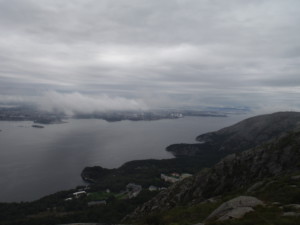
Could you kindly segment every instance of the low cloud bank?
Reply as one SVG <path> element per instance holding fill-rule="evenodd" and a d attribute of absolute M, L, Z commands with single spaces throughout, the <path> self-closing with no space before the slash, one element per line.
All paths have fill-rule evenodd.
<path fill-rule="evenodd" d="M 173 108 L 174 109 L 193 109 L 204 110 L 208 107 L 215 107 L 220 108 L 245 106 L 251 108 L 251 112 L 255 114 L 263 114 L 281 111 L 300 111 L 300 105 L 297 100 L 298 100 L 297 95 L 291 96 L 285 99 L 278 97 L 281 95 L 275 96 L 261 96 L 254 98 L 248 98 L 247 104 L 241 99 L 222 99 L 221 97 L 219 102 L 209 101 L 212 99 L 202 99 L 200 98 L 190 99 L 185 96 L 162 96 L 154 93 L 140 96 L 140 98 L 129 98 L 116 96 L 112 96 L 104 94 L 94 95 L 90 95 L 77 92 L 71 92 L 65 93 L 54 91 L 49 91 L 37 96 L 22 96 L 0 95 L 0 107 L 12 107 L 26 105 L 36 106 L 40 110 L 51 112 L 61 112 L 68 115 L 97 113 L 115 111 L 143 111 L 148 110 Z M 230 104 L 231 102 L 235 102 L 235 104 Z"/>
<path fill-rule="evenodd" d="M 38 97 L 36 96 L 32 97 L 10 96 L 0 95 L 0 102 L 8 104 L 32 104 L 37 106 L 41 110 L 52 112 L 62 112 L 68 115 L 72 115 L 78 113 L 87 113 L 104 112 L 111 111 L 134 110 L 146 110 L 148 107 L 142 100 L 138 99 L 130 99 L 122 97 L 113 97 L 106 95 L 93 96 L 87 95 L 82 94 L 77 92 L 69 93 L 61 93 L 53 91 L 49 91 Z"/>

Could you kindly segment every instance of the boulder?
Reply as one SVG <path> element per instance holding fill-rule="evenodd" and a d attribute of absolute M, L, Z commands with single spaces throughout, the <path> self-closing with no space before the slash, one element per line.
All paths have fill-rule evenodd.
<path fill-rule="evenodd" d="M 292 176 L 291 179 L 294 180 L 299 180 L 300 179 L 300 175 L 295 175 L 297 176 Z"/>
<path fill-rule="evenodd" d="M 223 216 L 218 219 L 220 221 L 222 221 L 234 218 L 234 219 L 238 219 L 243 217 L 246 213 L 254 211 L 252 207 L 240 207 L 233 209 L 229 211 Z"/>
<path fill-rule="evenodd" d="M 265 182 L 262 181 L 258 182 L 254 184 L 250 187 L 247 189 L 247 193 L 251 193 L 256 191 L 258 189 L 264 185 L 264 183 Z"/>
<path fill-rule="evenodd" d="M 221 205 L 208 216 L 206 220 L 216 219 L 219 220 L 226 220 L 232 218 L 241 218 L 247 213 L 253 211 L 253 207 L 255 207 L 259 205 L 264 205 L 264 203 L 260 200 L 254 197 L 250 196 L 240 196 L 225 202 Z"/>
<path fill-rule="evenodd" d="M 294 208 L 295 209 L 299 210 L 300 208 L 300 204 L 290 204 L 288 205 L 284 205 L 284 207 Z"/>

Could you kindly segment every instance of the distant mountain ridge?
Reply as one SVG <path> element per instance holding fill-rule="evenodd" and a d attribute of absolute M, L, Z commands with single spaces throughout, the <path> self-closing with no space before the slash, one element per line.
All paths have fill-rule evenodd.
<path fill-rule="evenodd" d="M 211 132 L 200 135 L 195 139 L 201 143 L 194 144 L 174 144 L 167 147 L 167 151 L 172 152 L 176 157 L 187 156 L 204 156 L 208 153 L 213 151 L 218 152 L 222 155 L 226 155 L 231 153 L 240 152 L 256 146 L 260 144 L 271 140 L 279 136 L 283 135 L 288 131 L 300 129 L 300 112 L 278 112 L 276 113 L 257 116 L 246 119 L 232 126 L 224 128 L 215 132 Z"/>

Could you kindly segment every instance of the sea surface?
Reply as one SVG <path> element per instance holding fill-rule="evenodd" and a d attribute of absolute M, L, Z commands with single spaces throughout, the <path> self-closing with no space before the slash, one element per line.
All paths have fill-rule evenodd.
<path fill-rule="evenodd" d="M 33 128 L 30 121 L 15 122 L 5 121 L 0 121 L 0 168 L 0 202 L 25 201 L 35 200 L 41 197 L 61 190 L 74 188 L 85 183 L 81 179 L 80 174 L 84 167 L 98 165 L 108 168 L 115 168 L 130 160 L 143 159 L 157 159 L 172 158 L 173 156 L 164 150 L 168 145 L 176 143 L 195 143 L 195 137 L 203 133 L 216 130 L 233 124 L 247 117 L 243 116 L 219 117 L 188 117 L 177 119 L 150 121 L 129 121 L 111 122 L 95 119 L 69 119 L 67 123 L 47 125 L 43 128 Z"/>

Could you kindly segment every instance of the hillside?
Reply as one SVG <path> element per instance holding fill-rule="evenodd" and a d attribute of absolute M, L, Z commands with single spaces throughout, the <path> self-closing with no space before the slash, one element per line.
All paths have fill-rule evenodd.
<path fill-rule="evenodd" d="M 89 167 L 84 168 L 81 174 L 82 179 L 90 183 L 93 188 L 99 190 L 105 190 L 108 188 L 113 191 L 121 191 L 129 183 L 136 183 L 141 185 L 146 188 L 152 185 L 161 187 L 165 187 L 169 185 L 169 184 L 163 181 L 160 177 L 162 173 L 166 174 L 177 173 L 188 173 L 193 174 L 197 172 L 202 168 L 209 167 L 215 163 L 219 160 L 220 156 L 219 154 L 207 154 L 205 158 L 199 157 L 182 157 L 169 159 L 157 160 L 152 159 L 144 160 L 137 160 L 131 161 L 126 163 L 120 167 L 115 169 L 109 169 L 103 168 L 99 166 Z"/>
<path fill-rule="evenodd" d="M 265 188 L 260 197 L 263 197 L 265 201 L 280 200 L 279 204 L 300 204 L 300 183 L 290 185 L 291 177 L 300 172 L 300 132 L 292 132 L 272 142 L 240 153 L 236 153 L 228 156 L 211 168 L 203 170 L 194 176 L 186 179 L 170 187 L 169 189 L 159 193 L 156 197 L 136 209 L 134 213 L 127 217 L 135 220 L 141 218 L 151 215 L 159 215 L 163 218 L 161 212 L 169 213 L 175 208 L 184 206 L 188 208 L 192 208 L 213 198 L 217 199 L 232 195 L 233 193 L 247 194 L 246 190 L 255 185 L 257 189 L 260 186 Z M 276 192 L 284 187 L 293 189 L 292 194 L 289 195 L 291 191 L 281 192 Z M 278 190 L 271 185 L 281 181 L 277 186 Z M 297 175 L 295 179 L 300 179 Z M 298 224 L 296 223 L 286 223 L 289 224 Z M 156 225 L 161 223 L 152 223 Z M 269 187 L 265 187 L 268 183 Z M 214 209 L 210 208 L 211 212 Z M 146 224 L 152 224 L 151 222 Z"/>
<path fill-rule="evenodd" d="M 124 183 L 134 179 L 134 181 L 149 185 L 162 172 L 181 171 L 186 170 L 192 172 L 201 171 L 194 176 L 172 186 L 167 190 L 159 193 L 155 198 L 140 206 L 131 214 L 127 216 L 126 220 L 140 224 L 168 224 L 164 222 L 141 222 L 153 215 L 158 220 L 164 219 L 164 213 L 175 220 L 174 211 L 180 214 L 183 210 L 178 208 L 183 207 L 187 210 L 196 208 L 201 204 L 199 213 L 206 212 L 206 216 L 218 205 L 229 199 L 232 193 L 246 195 L 245 190 L 258 182 L 264 183 L 275 182 L 274 179 L 285 180 L 285 176 L 289 177 L 299 172 L 299 151 L 300 135 L 299 131 L 300 119 L 300 113 L 294 112 L 280 112 L 271 114 L 253 117 L 242 121 L 234 125 L 215 132 L 206 133 L 196 137 L 200 144 L 177 144 L 169 146 L 167 150 L 172 152 L 177 158 L 166 160 L 143 160 L 130 162 L 119 168 L 106 174 L 102 168 L 86 168 L 82 175 L 88 178 L 93 178 L 98 186 L 106 184 L 108 178 L 111 184 L 122 179 Z M 203 209 L 203 202 L 213 198 L 220 198 L 217 203 L 206 205 L 208 209 Z M 288 186 L 288 182 L 280 184 Z M 204 167 L 211 168 L 202 170 Z M 222 157 L 224 159 L 217 163 Z M 287 200 L 291 198 L 286 195 Z"/>
<path fill-rule="evenodd" d="M 127 184 L 131 182 L 140 183 L 144 188 L 151 185 L 166 186 L 161 180 L 157 179 L 161 173 L 170 173 L 174 172 L 181 173 L 195 173 L 204 168 L 212 166 L 224 157 L 231 153 L 243 151 L 273 139 L 284 134 L 289 131 L 298 129 L 300 124 L 300 113 L 296 112 L 280 112 L 277 113 L 253 117 L 242 121 L 232 126 L 217 131 L 204 134 L 197 137 L 197 141 L 205 143 L 195 144 L 175 144 L 168 147 L 166 151 L 171 151 L 177 158 L 158 160 L 138 160 L 129 162 L 116 169 L 106 169 L 99 166 L 84 168 L 81 175 L 84 180 L 90 182 L 94 183 L 98 190 L 100 189 L 104 190 L 108 188 L 118 192 Z"/>
<path fill-rule="evenodd" d="M 167 149 L 167 151 L 172 152 L 176 157 L 187 156 L 199 156 L 204 157 L 208 153 L 215 152 L 221 156 L 232 153 L 239 152 L 252 148 L 264 142 L 272 140 L 274 138 L 284 134 L 288 131 L 298 129 L 300 126 L 300 112 L 278 112 L 276 113 L 257 116 L 244 120 L 232 126 L 224 128 L 218 131 L 203 134 L 197 137 L 196 140 L 201 143 L 195 144 L 178 144 L 170 145 Z"/>

